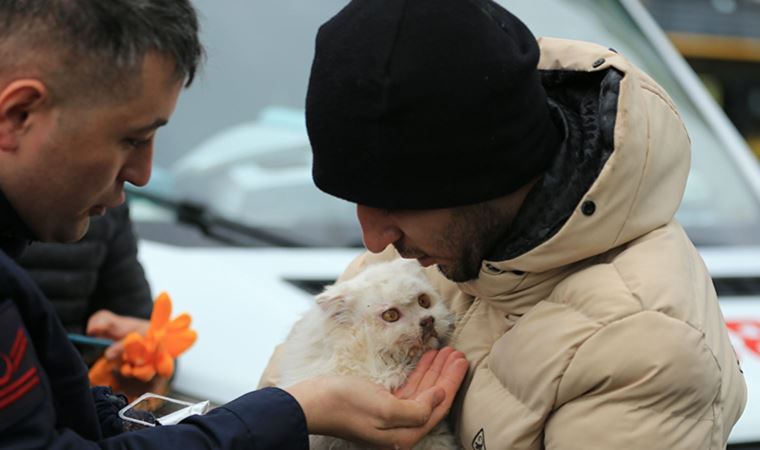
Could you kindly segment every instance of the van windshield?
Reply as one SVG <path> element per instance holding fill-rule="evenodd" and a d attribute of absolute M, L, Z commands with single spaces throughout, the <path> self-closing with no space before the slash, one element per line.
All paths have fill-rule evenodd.
<path fill-rule="evenodd" d="M 170 125 L 158 135 L 155 175 L 146 190 L 171 199 L 192 201 L 229 220 L 281 235 L 304 246 L 361 246 L 361 237 L 353 205 L 318 191 L 311 182 L 311 155 L 302 116 L 317 27 L 345 5 L 347 0 L 278 0 L 274 2 L 228 2 L 222 9 L 215 0 L 193 0 L 203 16 L 203 40 L 208 49 L 208 61 L 196 84 L 184 93 Z M 618 2 L 603 0 L 510 0 L 506 6 L 526 23 L 536 35 L 580 39 L 615 48 L 656 79 L 674 99 L 690 133 L 693 147 L 692 168 L 684 199 L 677 216 L 697 245 L 760 245 L 760 204 L 722 142 L 637 26 Z M 142 220 L 136 207 L 135 220 Z"/>

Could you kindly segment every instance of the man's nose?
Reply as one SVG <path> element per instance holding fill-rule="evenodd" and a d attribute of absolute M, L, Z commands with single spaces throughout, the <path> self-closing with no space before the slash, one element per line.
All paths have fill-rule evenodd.
<path fill-rule="evenodd" d="M 389 245 L 399 240 L 403 235 L 401 230 L 387 211 L 362 205 L 357 205 L 357 214 L 362 230 L 365 247 L 370 251 L 374 253 L 380 253 Z"/>
<path fill-rule="evenodd" d="M 146 185 L 150 179 L 152 170 L 153 148 L 151 145 L 150 147 L 142 149 L 138 151 L 133 151 L 126 162 L 119 175 L 119 181 L 124 182 L 128 182 L 138 187 Z"/>

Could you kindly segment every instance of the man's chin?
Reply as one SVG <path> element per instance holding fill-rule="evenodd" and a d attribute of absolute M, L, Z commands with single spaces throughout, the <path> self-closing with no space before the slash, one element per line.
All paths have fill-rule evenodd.
<path fill-rule="evenodd" d="M 478 270 L 470 271 L 466 270 L 461 267 L 452 267 L 448 265 L 438 264 L 437 268 L 442 275 L 449 280 L 458 283 L 462 283 L 474 280 L 478 278 L 480 272 L 478 266 Z"/>
<path fill-rule="evenodd" d="M 89 230 L 91 219 L 89 216 L 80 226 L 76 233 L 75 233 L 71 242 L 79 241 L 79 240 L 83 239 L 86 234 Z"/>
<path fill-rule="evenodd" d="M 70 227 L 57 229 L 47 239 L 43 238 L 40 240 L 49 242 L 70 243 L 80 241 L 85 235 L 89 229 L 90 223 L 90 219 L 88 216 L 86 219 L 78 222 Z"/>

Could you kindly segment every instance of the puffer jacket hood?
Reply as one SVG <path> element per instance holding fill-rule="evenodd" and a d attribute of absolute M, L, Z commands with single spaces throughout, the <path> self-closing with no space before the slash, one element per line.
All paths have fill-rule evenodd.
<path fill-rule="evenodd" d="M 672 102 L 652 79 L 612 50 L 597 45 L 540 37 L 542 53 L 539 65 L 548 92 L 561 111 L 566 136 L 565 147 L 572 135 L 580 133 L 582 152 L 563 149 L 551 168 L 528 198 L 518 220 L 527 224 L 518 224 L 507 240 L 507 248 L 499 249 L 509 259 L 484 261 L 484 272 L 545 272 L 607 252 L 670 222 L 680 204 L 690 167 L 690 148 L 688 135 Z M 487 282 L 487 277 L 462 288 L 476 293 Z M 642 90 L 650 91 L 662 101 L 653 102 L 638 94 Z M 580 100 L 582 104 L 560 105 L 557 96 L 571 97 L 567 101 Z M 558 186 L 564 185 L 569 193 L 558 191 Z M 571 124 L 569 115 L 576 116 Z"/>
<path fill-rule="evenodd" d="M 459 284 L 459 289 L 472 296 L 492 299 L 505 313 L 519 315 L 535 305 L 567 274 L 575 271 L 592 257 L 603 254 L 670 222 L 680 204 L 690 167 L 690 140 L 673 102 L 652 79 L 613 50 L 595 44 L 542 37 L 538 40 L 542 51 L 539 67 L 556 116 L 566 134 L 563 145 L 549 169 L 526 199 L 509 233 L 489 258 L 483 261 L 478 279 Z M 649 97 L 640 95 L 642 91 L 650 93 Z"/>

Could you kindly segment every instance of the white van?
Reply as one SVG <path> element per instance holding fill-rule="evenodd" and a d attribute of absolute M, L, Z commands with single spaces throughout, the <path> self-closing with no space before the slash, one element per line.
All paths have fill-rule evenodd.
<path fill-rule="evenodd" d="M 184 94 L 170 125 L 158 135 L 155 175 L 149 186 L 131 193 L 132 212 L 141 237 L 140 254 L 154 291 L 169 291 L 178 310 L 192 313 L 200 337 L 195 347 L 181 358 L 174 387 L 178 392 L 222 403 L 253 389 L 275 345 L 283 339 L 295 319 L 310 305 L 312 295 L 334 280 L 361 249 L 361 237 L 352 205 L 319 192 L 311 183 L 311 155 L 303 121 L 303 106 L 317 27 L 346 4 L 347 0 L 281 0 L 266 2 L 194 0 L 202 14 L 203 38 L 209 53 L 207 65 L 194 86 Z M 713 275 L 730 332 L 747 379 L 749 400 L 744 415 L 732 433 L 731 443 L 760 442 L 760 169 L 741 138 L 637 0 L 498 0 L 530 26 L 534 34 L 591 41 L 614 48 L 654 77 L 674 99 L 691 135 L 693 146 L 692 172 L 678 217 L 703 255 Z"/>

